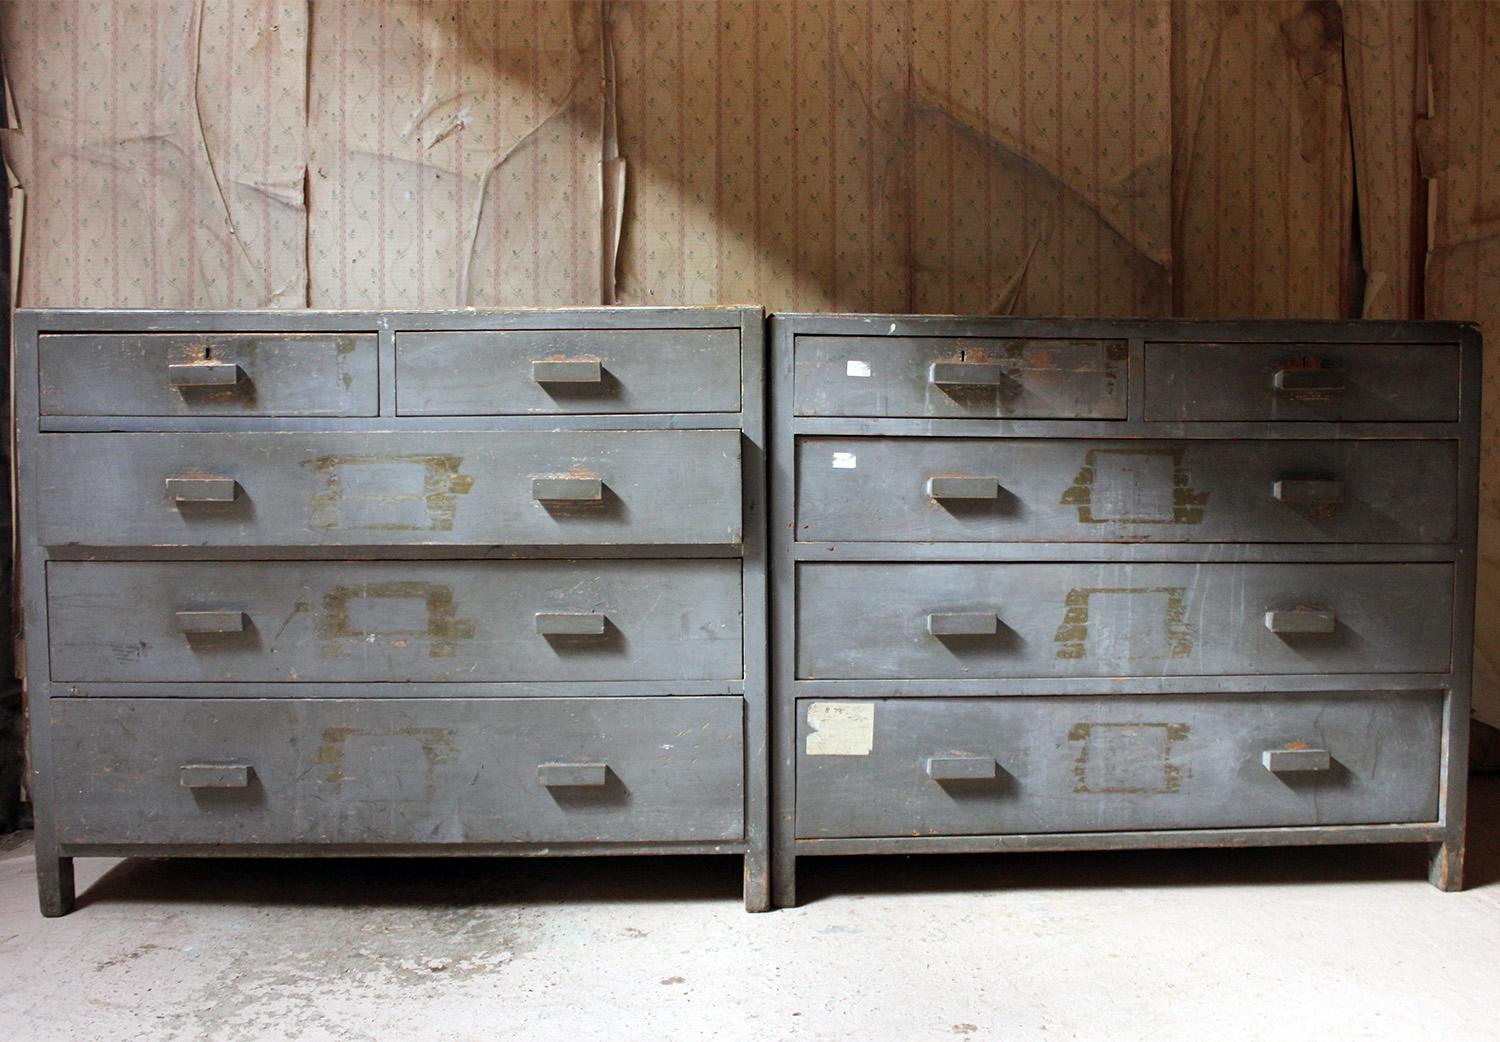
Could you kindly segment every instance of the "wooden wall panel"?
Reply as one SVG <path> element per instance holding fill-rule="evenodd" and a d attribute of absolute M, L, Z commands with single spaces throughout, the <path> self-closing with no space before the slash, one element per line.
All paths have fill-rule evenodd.
<path fill-rule="evenodd" d="M 1174 260 L 1178 313 L 1192 317 L 1339 317 L 1348 314 L 1351 298 L 1353 175 L 1342 53 L 1342 14 L 1338 3 L 1285 0 L 1249 3 L 1190 0 L 1173 5 Z"/>

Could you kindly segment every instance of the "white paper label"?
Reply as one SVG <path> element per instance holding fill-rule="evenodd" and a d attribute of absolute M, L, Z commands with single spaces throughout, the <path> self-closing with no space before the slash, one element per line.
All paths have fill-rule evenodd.
<path fill-rule="evenodd" d="M 806 754 L 810 756 L 868 756 L 873 746 L 874 703 L 818 702 L 808 706 L 807 719 L 810 730 L 806 742 Z"/>
<path fill-rule="evenodd" d="M 854 453 L 844 452 L 834 452 L 832 459 L 832 467 L 836 469 L 856 469 L 857 465 L 857 457 Z"/>
<path fill-rule="evenodd" d="M 860 360 L 848 360 L 846 367 L 846 374 L 850 377 L 856 377 L 867 378 L 871 376 L 871 368 L 867 362 Z"/>

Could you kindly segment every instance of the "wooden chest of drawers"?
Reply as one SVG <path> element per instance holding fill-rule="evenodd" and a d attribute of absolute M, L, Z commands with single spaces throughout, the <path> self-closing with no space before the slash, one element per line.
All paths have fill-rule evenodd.
<path fill-rule="evenodd" d="M 794 904 L 796 858 L 828 854 L 1379 842 L 1428 843 L 1434 884 L 1461 885 L 1476 518 L 1480 348 L 1473 328 L 1433 323 L 1206 323 L 781 315 L 772 317 L 773 896 Z"/>
<path fill-rule="evenodd" d="M 73 901 L 71 859 L 90 855 L 553 854 L 713 852 L 743 855 L 747 907 L 769 904 L 762 313 L 754 309 L 582 309 L 565 311 L 406 313 L 19 312 L 15 326 L 20 561 L 41 899 L 46 914 L 63 914 Z"/>

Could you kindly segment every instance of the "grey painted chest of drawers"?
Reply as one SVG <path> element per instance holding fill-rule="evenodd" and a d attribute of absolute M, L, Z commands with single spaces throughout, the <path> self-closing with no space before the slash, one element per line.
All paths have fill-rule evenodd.
<path fill-rule="evenodd" d="M 64 914 L 73 901 L 72 858 L 92 855 L 729 853 L 744 856 L 746 906 L 769 905 L 762 312 L 756 309 L 581 309 L 489 312 L 19 312 L 14 330 L 21 596 L 42 908 Z"/>
<path fill-rule="evenodd" d="M 1476 522 L 1480 342 L 1472 327 L 1429 323 L 1218 323 L 781 315 L 772 317 L 773 899 L 793 905 L 797 857 L 838 854 L 1394 842 L 1428 844 L 1434 884 L 1461 886 Z"/>

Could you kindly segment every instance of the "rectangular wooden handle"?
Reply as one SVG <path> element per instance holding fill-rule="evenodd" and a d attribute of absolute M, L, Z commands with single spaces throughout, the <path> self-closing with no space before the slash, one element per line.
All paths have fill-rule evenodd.
<path fill-rule="evenodd" d="M 1332 762 L 1330 754 L 1326 749 L 1302 748 L 1282 748 L 1262 751 L 1261 760 L 1265 769 L 1273 773 L 1325 772 L 1331 770 Z"/>
<path fill-rule="evenodd" d="M 608 764 L 601 762 L 589 762 L 575 763 L 554 762 L 539 764 L 538 769 L 538 782 L 544 787 L 602 787 L 607 784 Z"/>
<path fill-rule="evenodd" d="M 535 383 L 597 384 L 603 381 L 603 372 L 600 360 L 596 358 L 572 358 L 568 359 L 540 359 L 532 361 L 532 378 Z"/>
<path fill-rule="evenodd" d="M 239 634 L 244 632 L 247 619 L 242 611 L 214 611 L 177 611 L 175 615 L 179 630 L 186 635 L 220 635 Z"/>
<path fill-rule="evenodd" d="M 547 636 L 599 636 L 605 633 L 607 616 L 603 613 L 583 612 L 545 612 L 535 614 L 535 625 L 537 634 Z"/>
<path fill-rule="evenodd" d="M 926 623 L 927 632 L 933 636 L 958 636 L 993 635 L 998 632 L 998 618 L 996 612 L 949 612 L 947 613 L 932 613 L 927 616 Z"/>
<path fill-rule="evenodd" d="M 927 759 L 925 769 L 929 778 L 935 781 L 958 780 L 989 780 L 997 777 L 997 764 L 994 757 L 960 756 L 934 757 Z"/>
<path fill-rule="evenodd" d="M 603 484 L 601 479 L 592 477 L 559 476 L 561 477 L 538 477 L 532 479 L 532 495 L 535 500 L 541 502 L 600 502 L 603 497 Z"/>
<path fill-rule="evenodd" d="M 170 477 L 165 479 L 168 497 L 180 503 L 225 503 L 232 502 L 238 497 L 239 487 L 237 481 L 231 478 L 213 477 Z"/>
<path fill-rule="evenodd" d="M 200 388 L 204 389 L 236 387 L 244 378 L 244 372 L 238 364 L 230 362 L 214 361 L 200 361 L 184 363 L 168 363 L 168 384 L 179 389 Z"/>
<path fill-rule="evenodd" d="M 933 363 L 929 370 L 929 383 L 938 386 L 966 386 L 997 387 L 1004 381 L 1005 375 L 1000 365 L 993 363 L 961 362 Z"/>
<path fill-rule="evenodd" d="M 926 490 L 929 497 L 935 499 L 993 500 L 999 497 L 999 483 L 997 478 L 981 476 L 932 476 L 928 478 Z"/>
<path fill-rule="evenodd" d="M 1337 628 L 1336 612 L 1331 609 L 1299 609 L 1284 611 L 1266 611 L 1264 617 L 1265 626 L 1270 632 L 1281 635 L 1327 635 L 1335 633 Z"/>
<path fill-rule="evenodd" d="M 1342 391 L 1345 386 L 1345 374 L 1342 369 L 1336 368 L 1297 366 L 1283 366 L 1276 371 L 1273 380 L 1274 390 L 1286 392 L 1313 391 L 1322 392 L 1333 392 Z"/>
<path fill-rule="evenodd" d="M 243 789 L 248 787 L 251 768 L 248 764 L 184 764 L 179 767 L 178 772 L 179 783 L 181 787 L 192 789 Z"/>
<path fill-rule="evenodd" d="M 1343 503 L 1344 487 L 1342 482 L 1336 480 L 1282 479 L 1274 482 L 1273 495 L 1277 500 L 1289 505 L 1298 506 L 1333 506 Z"/>

